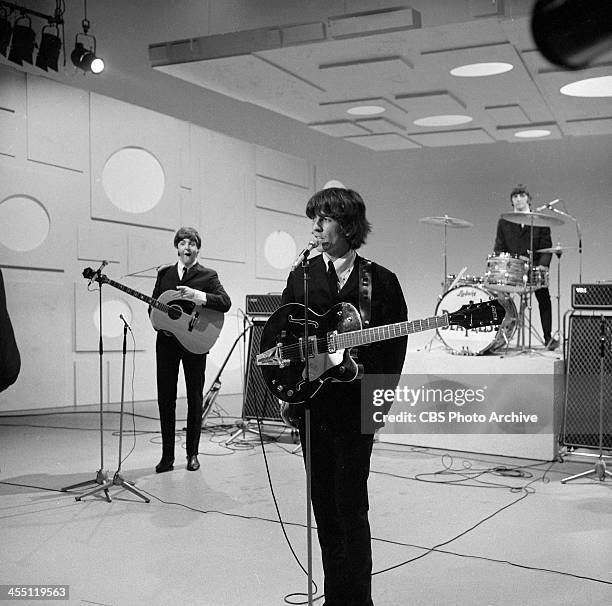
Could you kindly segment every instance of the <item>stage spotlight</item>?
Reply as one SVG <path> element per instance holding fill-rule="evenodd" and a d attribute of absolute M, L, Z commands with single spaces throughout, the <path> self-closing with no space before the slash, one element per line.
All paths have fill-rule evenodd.
<path fill-rule="evenodd" d="M 24 62 L 33 64 L 33 53 L 35 45 L 35 33 L 31 27 L 31 21 L 29 17 L 21 16 L 16 22 L 13 29 L 12 42 L 8 59 L 20 65 Z M 23 25 L 18 22 L 21 20 L 27 21 L 28 25 Z"/>
<path fill-rule="evenodd" d="M 534 40 L 539 50 L 546 59 L 555 64 L 570 69 L 580 69 L 586 67 L 593 58 L 612 48 L 612 2 L 608 0 L 538 0 L 533 8 L 531 27 Z"/>
<path fill-rule="evenodd" d="M 93 50 L 87 49 L 82 43 L 77 41 L 74 49 L 71 54 L 71 59 L 74 65 L 85 72 L 90 72 L 94 74 L 100 74 L 104 69 L 104 61 L 95 55 L 95 45 Z"/>
<path fill-rule="evenodd" d="M 52 26 L 43 27 L 40 46 L 36 61 L 36 66 L 44 70 L 51 69 L 58 72 L 58 62 L 61 46 L 61 41 L 59 37 L 59 33 L 56 26 L 56 35 L 45 30 Z"/>
<path fill-rule="evenodd" d="M 5 9 L 2 9 L 2 14 L 0 14 L 0 53 L 6 57 L 10 41 L 12 34 L 12 26 L 8 18 L 8 15 Z"/>

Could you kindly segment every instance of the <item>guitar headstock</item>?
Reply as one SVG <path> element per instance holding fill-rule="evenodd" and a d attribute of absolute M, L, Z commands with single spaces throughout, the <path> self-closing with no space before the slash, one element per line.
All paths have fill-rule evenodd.
<path fill-rule="evenodd" d="M 457 311 L 453 313 L 449 313 L 449 324 L 454 325 L 459 325 L 466 329 L 472 329 L 484 326 L 501 325 L 506 313 L 505 309 L 498 299 L 479 303 L 472 303 L 464 305 Z"/>
<path fill-rule="evenodd" d="M 83 270 L 82 274 L 84 278 L 90 280 L 94 280 L 102 284 L 104 283 L 108 283 L 109 280 L 106 275 L 103 274 L 99 271 L 95 271 L 88 267 Z"/>

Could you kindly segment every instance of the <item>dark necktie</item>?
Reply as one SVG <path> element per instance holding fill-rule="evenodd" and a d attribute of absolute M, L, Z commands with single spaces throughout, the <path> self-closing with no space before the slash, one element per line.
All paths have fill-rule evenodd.
<path fill-rule="evenodd" d="M 334 296 L 339 292 L 338 285 L 338 278 L 333 262 L 331 260 L 328 262 L 328 266 L 327 277 L 330 291 Z"/>
<path fill-rule="evenodd" d="M 183 267 L 182 269 L 181 282 L 184 281 L 188 271 L 188 269 L 187 267 Z"/>

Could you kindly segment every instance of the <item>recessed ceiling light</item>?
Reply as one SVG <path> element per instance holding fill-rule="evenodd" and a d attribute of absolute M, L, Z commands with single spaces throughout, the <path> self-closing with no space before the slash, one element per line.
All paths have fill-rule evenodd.
<path fill-rule="evenodd" d="M 382 113 L 386 111 L 384 107 L 375 105 L 363 105 L 349 108 L 347 111 L 348 114 L 362 116 L 376 115 Z"/>
<path fill-rule="evenodd" d="M 564 95 L 580 97 L 607 97 L 612 96 L 612 76 L 605 76 L 585 79 L 573 82 L 562 87 L 559 91 Z"/>
<path fill-rule="evenodd" d="M 481 63 L 467 64 L 454 68 L 450 71 L 451 75 L 459 77 L 478 77 L 495 75 L 507 72 L 513 69 L 513 65 L 505 62 L 485 62 Z"/>
<path fill-rule="evenodd" d="M 418 126 L 450 126 L 468 123 L 472 121 L 472 117 L 465 115 L 436 115 L 415 120 L 413 123 Z"/>
<path fill-rule="evenodd" d="M 546 129 L 532 129 L 530 130 L 518 131 L 514 133 L 514 136 L 518 138 L 539 138 L 549 136 L 551 133 L 551 131 Z"/>

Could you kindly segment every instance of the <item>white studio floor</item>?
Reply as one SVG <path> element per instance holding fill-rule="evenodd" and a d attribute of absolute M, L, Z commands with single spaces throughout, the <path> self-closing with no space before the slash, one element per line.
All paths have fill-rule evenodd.
<path fill-rule="evenodd" d="M 265 449 L 270 479 L 288 539 L 279 523 L 258 432 L 248 432 L 228 446 L 223 443 L 235 430 L 233 418 L 223 419 L 223 397 L 207 421 L 200 446 L 201 470 L 189 473 L 179 455 L 173 472 L 154 474 L 160 452 L 156 404 L 137 403 L 134 415 L 125 413 L 121 475 L 150 499 L 150 503 L 114 484 L 110 489 L 110 504 L 101 492 L 76 500 L 88 487 L 61 493 L 61 488 L 95 478 L 100 465 L 99 413 L 94 409 L 69 409 L 0 416 L 0 584 L 69 585 L 69 601 L 56 603 L 137 606 L 141 605 L 268 606 L 306 603 L 307 577 L 300 565 L 307 568 L 305 482 L 302 458 L 286 428 L 264 425 Z M 563 462 L 547 462 L 380 443 L 374 447 L 370 485 L 374 563 L 373 594 L 375 606 L 493 605 L 498 606 L 609 605 L 612 601 L 612 481 L 591 476 L 561 485 L 561 479 L 594 466 L 590 459 L 570 457 Z M 111 480 L 117 468 L 119 415 L 111 406 L 104 416 L 104 462 Z M 317 542 L 313 532 L 313 577 L 319 588 L 323 587 Z M 178 422 L 177 441 L 185 442 Z"/>

